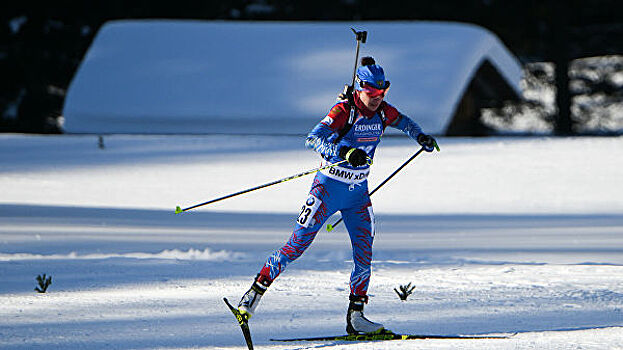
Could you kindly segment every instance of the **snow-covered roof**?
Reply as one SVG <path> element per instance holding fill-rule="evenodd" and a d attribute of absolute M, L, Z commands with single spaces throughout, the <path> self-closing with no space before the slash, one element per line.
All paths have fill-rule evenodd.
<path fill-rule="evenodd" d="M 360 57 L 371 54 L 384 68 L 387 78 L 392 84 L 386 100 L 418 122 L 429 133 L 443 133 L 458 102 L 476 70 L 485 59 L 491 62 L 511 87 L 520 93 L 521 65 L 493 33 L 475 25 L 441 22 L 229 22 L 215 21 L 135 20 L 107 22 L 99 31 L 72 81 L 64 106 L 65 128 L 68 133 L 281 133 L 304 134 L 325 115 L 346 83 L 351 83 L 356 44 L 351 28 L 368 31 L 367 43 L 362 45 Z"/>

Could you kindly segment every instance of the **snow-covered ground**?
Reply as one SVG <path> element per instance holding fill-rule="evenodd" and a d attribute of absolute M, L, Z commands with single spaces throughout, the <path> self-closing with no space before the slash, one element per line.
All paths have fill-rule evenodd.
<path fill-rule="evenodd" d="M 316 154 L 303 148 L 303 137 L 219 136 L 105 136 L 103 149 L 98 148 L 97 136 L 46 136 L 0 135 L 0 349 L 246 349 L 240 330 L 221 299 L 225 296 L 236 303 L 267 256 L 287 239 L 312 177 L 294 180 L 180 215 L 172 213 L 176 205 L 187 206 L 313 168 L 319 164 Z M 250 324 L 257 349 L 623 349 L 623 138 L 440 138 L 441 153 L 423 154 L 373 197 L 377 220 L 371 298 L 365 314 L 396 332 L 451 335 L 464 334 L 518 333 L 509 339 L 463 340 L 425 340 L 378 342 L 272 343 L 269 338 L 343 334 L 351 264 L 350 245 L 343 227 L 319 234 L 311 248 L 274 283 Z M 370 181 L 374 187 L 417 149 L 407 137 L 386 137 L 378 151 Z M 411 282 L 417 287 L 408 301 L 399 301 L 392 288 Z M 46 294 L 35 293 L 35 276 L 45 273 L 54 278 Z"/>

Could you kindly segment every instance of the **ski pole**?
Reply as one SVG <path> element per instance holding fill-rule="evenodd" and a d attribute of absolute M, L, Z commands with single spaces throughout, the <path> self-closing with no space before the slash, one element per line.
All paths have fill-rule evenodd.
<path fill-rule="evenodd" d="M 331 164 L 325 165 L 315 169 L 310 170 L 278 180 L 258 186 L 231 194 L 218 198 L 182 209 L 180 206 L 176 206 L 175 213 L 177 214 L 199 207 L 203 206 L 236 196 L 281 183 L 302 177 L 316 172 L 336 166 L 343 163 L 347 162 L 347 160 L 343 160 Z"/>
<path fill-rule="evenodd" d="M 385 184 L 393 177 L 399 172 L 409 163 L 414 159 L 421 153 L 424 151 L 424 147 L 422 147 L 413 155 L 399 167 L 388 177 L 371 192 L 370 192 L 369 196 L 371 196 Z M 331 232 L 343 219 L 341 218 L 333 224 L 328 224 L 326 228 L 328 232 Z M 437 147 L 439 146 L 434 145 Z"/>

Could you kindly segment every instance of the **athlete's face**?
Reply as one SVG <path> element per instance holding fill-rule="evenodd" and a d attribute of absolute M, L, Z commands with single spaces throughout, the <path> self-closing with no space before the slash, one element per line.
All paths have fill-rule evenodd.
<path fill-rule="evenodd" d="M 387 91 L 387 88 L 383 89 L 379 89 L 371 85 L 364 83 L 362 86 L 362 90 L 360 91 L 359 96 L 361 100 L 367 108 L 373 111 L 376 111 L 382 102 Z"/>
<path fill-rule="evenodd" d="M 376 111 L 380 105 L 384 98 L 384 90 L 382 94 L 378 94 L 370 93 L 365 90 L 361 90 L 363 91 L 359 91 L 359 97 L 360 99 L 367 108 L 372 111 Z"/>

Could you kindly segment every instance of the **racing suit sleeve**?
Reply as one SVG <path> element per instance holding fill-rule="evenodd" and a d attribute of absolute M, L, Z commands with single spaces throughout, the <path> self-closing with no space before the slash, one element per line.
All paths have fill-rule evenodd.
<path fill-rule="evenodd" d="M 401 113 L 394 107 L 388 104 L 384 105 L 384 109 L 386 116 L 386 125 L 387 125 L 402 131 L 411 138 L 417 142 L 418 135 L 423 134 L 421 127 L 417 123 L 407 116 Z"/>
<path fill-rule="evenodd" d="M 305 143 L 306 147 L 319 153 L 326 159 L 333 157 L 337 157 L 339 154 L 339 149 L 340 145 L 333 143 L 331 139 L 337 137 L 338 130 L 340 130 L 344 125 L 348 116 L 347 110 L 344 103 L 337 103 L 331 110 L 325 118 L 320 123 L 316 125 L 308 135 Z"/>
<path fill-rule="evenodd" d="M 414 121 L 405 115 L 401 115 L 400 119 L 396 125 L 391 126 L 399 130 L 400 130 L 417 142 L 418 135 L 422 134 L 422 130 L 420 126 Z"/>

